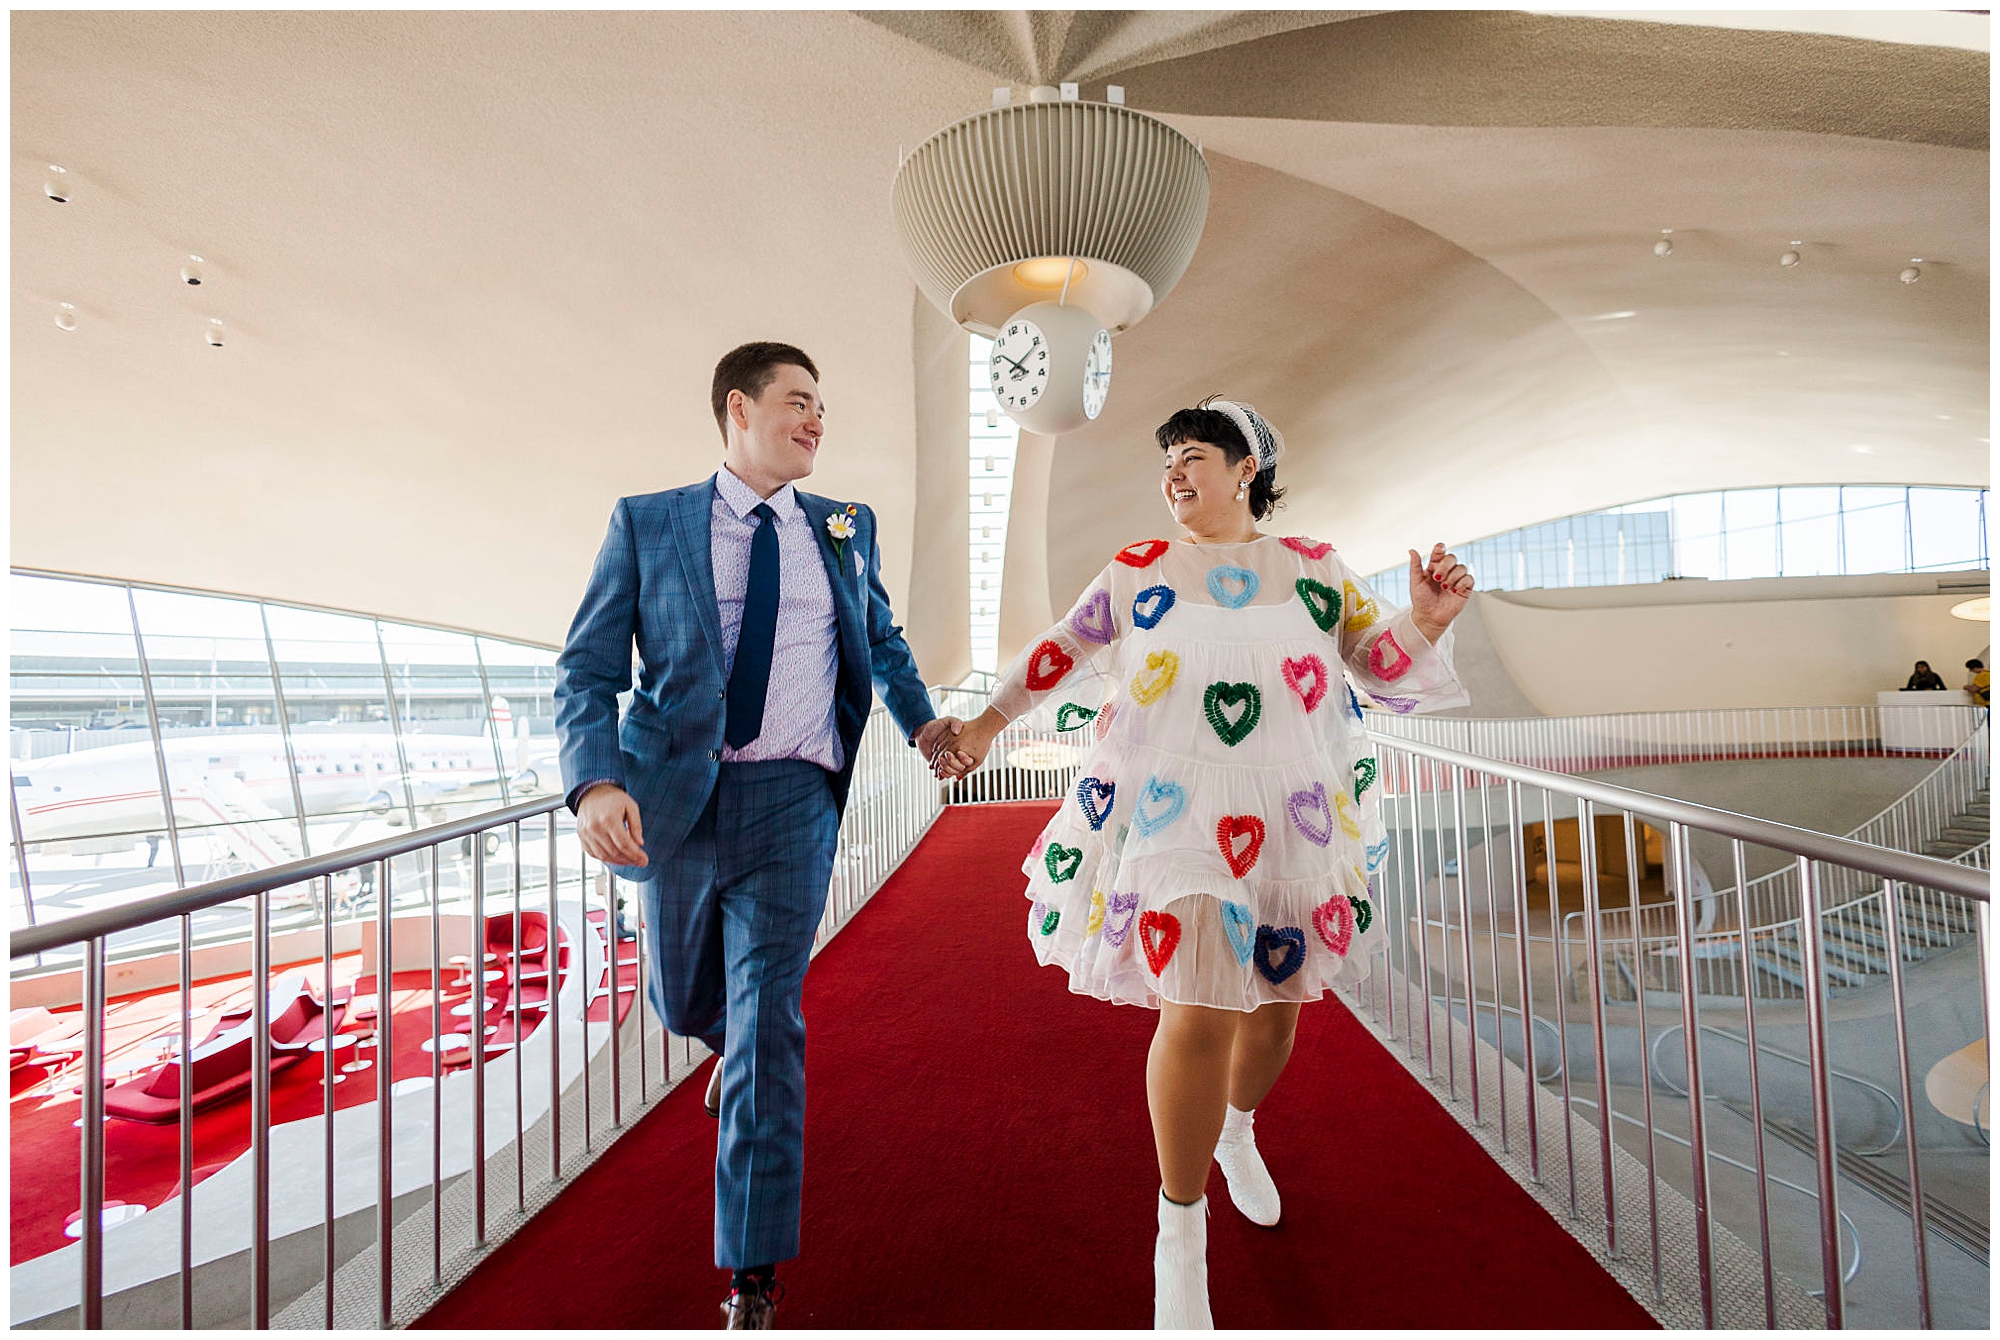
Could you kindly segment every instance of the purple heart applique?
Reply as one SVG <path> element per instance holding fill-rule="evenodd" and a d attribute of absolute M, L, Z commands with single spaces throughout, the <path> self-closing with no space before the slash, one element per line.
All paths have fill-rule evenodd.
<path fill-rule="evenodd" d="M 1108 592 L 1099 588 L 1071 614 L 1069 624 L 1078 636 L 1101 645 L 1109 644 L 1116 635 Z"/>
<path fill-rule="evenodd" d="M 1112 893 L 1107 900 L 1107 910 L 1103 933 L 1105 941 L 1114 947 L 1122 947 L 1134 924 L 1138 903 L 1138 893 Z"/>
<path fill-rule="evenodd" d="M 1307 840 L 1319 846 L 1326 847 L 1331 839 L 1333 819 L 1323 782 L 1315 782 L 1310 789 L 1293 792 L 1288 799 L 1288 811 L 1293 824 Z M 1306 815 L 1316 810 L 1321 821 L 1314 825 Z"/>
<path fill-rule="evenodd" d="M 1386 706 L 1399 715 L 1408 714 L 1414 711 L 1419 704 L 1419 700 L 1414 698 L 1400 697 L 1371 693 L 1371 697 L 1379 706 Z"/>

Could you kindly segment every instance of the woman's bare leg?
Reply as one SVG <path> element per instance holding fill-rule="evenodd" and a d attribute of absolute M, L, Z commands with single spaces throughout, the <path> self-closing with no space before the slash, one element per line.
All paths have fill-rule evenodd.
<path fill-rule="evenodd" d="M 1239 1111 L 1250 1112 L 1263 1101 L 1284 1069 L 1292 1050 L 1300 1005 L 1292 1002 L 1272 1002 L 1238 1016 L 1230 1062 L 1228 1103 Z"/>
<path fill-rule="evenodd" d="M 1189 1205 L 1203 1197 L 1230 1090 L 1231 1063 L 1241 1012 L 1163 1002 L 1147 1065 L 1147 1090 L 1164 1194 L 1172 1201 Z"/>

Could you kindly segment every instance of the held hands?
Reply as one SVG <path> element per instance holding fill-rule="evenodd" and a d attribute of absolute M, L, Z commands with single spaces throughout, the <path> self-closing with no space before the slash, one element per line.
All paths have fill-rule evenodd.
<path fill-rule="evenodd" d="M 971 723 L 960 725 L 952 738 L 941 740 L 942 745 L 930 759 L 934 776 L 943 781 L 954 781 L 967 775 L 981 765 L 994 740 L 1007 723 L 1005 718 L 989 707 Z"/>
<path fill-rule="evenodd" d="M 1474 588 L 1473 575 L 1439 542 L 1434 545 L 1427 563 L 1420 562 L 1417 551 L 1409 550 L 1409 580 L 1412 615 L 1420 633 L 1434 642 L 1463 610 Z"/>
<path fill-rule="evenodd" d="M 617 785 L 607 783 L 594 786 L 579 799 L 577 810 L 577 832 L 586 852 L 601 861 L 613 864 L 645 867 L 649 860 L 644 850 L 639 809 L 632 797 Z"/>
<path fill-rule="evenodd" d="M 936 775 L 939 756 L 947 752 L 964 725 L 962 720 L 954 716 L 942 716 L 933 719 L 920 728 L 911 741 Z"/>

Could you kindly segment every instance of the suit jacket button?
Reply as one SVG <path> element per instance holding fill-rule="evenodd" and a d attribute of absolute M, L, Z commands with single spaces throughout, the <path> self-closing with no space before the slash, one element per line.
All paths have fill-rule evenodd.
<path fill-rule="evenodd" d="M 708 755 L 711 761 L 719 761 L 720 757 L 720 750 L 711 750 Z"/>
<path fill-rule="evenodd" d="M 726 701 L 726 688 L 718 691 L 718 699 Z"/>

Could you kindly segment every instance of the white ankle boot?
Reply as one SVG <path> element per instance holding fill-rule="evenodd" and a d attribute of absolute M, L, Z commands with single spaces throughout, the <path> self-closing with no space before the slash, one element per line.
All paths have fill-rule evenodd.
<path fill-rule="evenodd" d="M 1159 1198 L 1159 1227 L 1155 1256 L 1156 1291 L 1154 1329 L 1214 1329 L 1206 1287 L 1206 1196 L 1191 1205 L 1181 1205 L 1168 1200 L 1163 1191 Z"/>
<path fill-rule="evenodd" d="M 1280 1221 L 1281 1207 L 1279 1193 L 1256 1147 L 1252 1128 L 1254 1113 L 1240 1111 L 1229 1105 L 1226 1110 L 1225 1123 L 1214 1155 L 1224 1174 L 1233 1204 L 1252 1221 L 1262 1226 L 1274 1226 Z"/>

